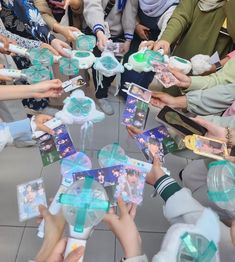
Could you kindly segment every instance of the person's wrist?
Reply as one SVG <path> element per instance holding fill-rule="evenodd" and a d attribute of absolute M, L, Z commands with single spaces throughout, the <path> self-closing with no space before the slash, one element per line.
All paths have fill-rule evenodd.
<path fill-rule="evenodd" d="M 102 37 L 105 35 L 103 31 L 104 30 L 98 29 L 96 32 L 96 34 L 97 38 Z"/>
<path fill-rule="evenodd" d="M 180 97 L 175 97 L 174 99 L 175 101 L 173 105 L 174 108 L 178 108 L 183 109 L 187 108 L 187 97 L 185 96 L 178 96 Z"/>
<path fill-rule="evenodd" d="M 61 33 L 62 29 L 62 27 L 59 23 L 55 23 L 53 26 L 53 31 L 57 33 Z"/>
<path fill-rule="evenodd" d="M 141 243 L 137 243 L 133 245 L 133 243 L 131 243 L 131 244 L 128 248 L 124 249 L 124 255 L 126 259 L 132 258 L 134 257 L 141 256 L 142 254 L 142 250 Z"/>

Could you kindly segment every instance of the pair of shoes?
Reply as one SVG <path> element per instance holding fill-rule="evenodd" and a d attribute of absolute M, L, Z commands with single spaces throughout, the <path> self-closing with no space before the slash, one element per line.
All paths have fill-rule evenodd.
<path fill-rule="evenodd" d="M 101 99 L 97 99 L 97 103 L 99 107 L 104 113 L 108 115 L 112 115 L 114 114 L 114 110 L 112 106 L 108 100 L 107 98 L 103 98 Z"/>

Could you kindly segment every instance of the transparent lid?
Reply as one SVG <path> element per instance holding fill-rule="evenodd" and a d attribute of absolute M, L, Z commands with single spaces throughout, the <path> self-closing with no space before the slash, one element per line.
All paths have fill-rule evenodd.
<path fill-rule="evenodd" d="M 79 35 L 76 40 L 76 49 L 81 50 L 88 51 L 92 51 L 96 45 L 96 37 L 92 35 Z"/>
<path fill-rule="evenodd" d="M 100 61 L 103 67 L 107 70 L 113 70 L 119 65 L 117 61 L 110 56 L 104 56 L 100 58 Z"/>
<path fill-rule="evenodd" d="M 41 65 L 34 65 L 36 66 L 32 66 L 26 69 L 23 69 L 22 72 L 26 77 L 29 84 L 34 84 L 43 81 L 52 79 L 51 78 L 51 73 L 49 69 Z"/>
<path fill-rule="evenodd" d="M 70 225 L 74 226 L 74 232 L 83 232 L 84 228 L 96 226 L 103 218 L 109 209 L 109 204 L 108 197 L 105 190 L 103 186 L 97 182 L 91 177 L 87 176 L 85 179 L 73 183 L 66 193 L 60 195 L 59 201 L 62 205 L 63 212 L 66 220 Z"/>
<path fill-rule="evenodd" d="M 235 165 L 229 161 L 223 160 L 224 161 L 219 161 L 213 162 L 209 164 L 209 169 L 207 177 L 208 195 L 209 200 L 214 202 L 220 207 L 229 211 L 235 211 Z"/>
<path fill-rule="evenodd" d="M 64 75 L 71 76 L 78 75 L 79 71 L 79 63 L 78 59 L 72 58 L 68 58 L 62 57 L 59 61 L 59 67 L 60 73 Z"/>
<path fill-rule="evenodd" d="M 164 57 L 160 52 L 156 52 L 152 50 L 147 49 L 144 53 L 144 57 L 147 63 L 150 65 L 155 61 L 156 62 L 164 63 Z"/>
<path fill-rule="evenodd" d="M 88 116 L 92 108 L 92 103 L 91 99 L 85 98 L 86 97 L 81 98 L 77 98 L 73 97 L 69 100 L 69 102 L 67 106 L 67 111 L 77 117 L 82 116 L 80 117 L 84 117 Z"/>
<path fill-rule="evenodd" d="M 53 54 L 46 48 L 34 48 L 29 51 L 30 58 L 30 62 L 31 60 L 32 65 L 37 65 L 50 66 L 52 65 L 54 61 Z"/>
<path fill-rule="evenodd" d="M 106 146 L 101 149 L 98 154 L 98 161 L 101 167 L 106 167 L 123 164 L 128 162 L 128 156 L 125 155 L 125 151 L 121 148 L 119 144 L 115 143 L 114 143 Z"/>
<path fill-rule="evenodd" d="M 181 238 L 181 244 L 180 244 L 177 256 L 177 262 L 215 262 L 216 260 L 216 256 L 217 248 L 213 241 L 210 241 L 202 235 L 193 233 L 188 233 L 186 232 Z"/>
<path fill-rule="evenodd" d="M 76 153 L 67 157 L 63 159 L 62 159 L 60 168 L 62 176 L 67 178 L 72 179 L 72 177 L 73 173 L 78 172 L 89 170 L 92 168 L 92 164 L 90 159 L 87 155 L 82 152 L 76 152 Z"/>

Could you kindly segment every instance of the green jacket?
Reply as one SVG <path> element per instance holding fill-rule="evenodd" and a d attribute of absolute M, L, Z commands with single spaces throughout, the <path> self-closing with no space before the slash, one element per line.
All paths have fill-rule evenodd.
<path fill-rule="evenodd" d="M 232 57 L 224 66 L 224 67 L 217 72 L 207 76 L 192 76 L 191 78 L 192 82 L 190 86 L 190 87 L 185 90 L 183 90 L 183 92 L 187 92 L 195 90 L 208 89 L 214 87 L 218 85 L 225 85 L 235 83 L 235 57 Z"/>
<path fill-rule="evenodd" d="M 235 22 L 234 18 L 235 14 L 235 0 L 226 1 L 224 6 L 208 12 L 201 12 L 197 4 L 199 0 L 181 0 L 168 23 L 167 27 L 160 40 L 165 40 L 172 44 L 179 40 L 179 41 L 172 54 L 188 59 L 197 54 L 211 55 L 217 50 L 222 59 L 226 54 L 232 50 L 233 42 L 235 42 Z M 219 32 L 227 16 L 229 37 Z"/>

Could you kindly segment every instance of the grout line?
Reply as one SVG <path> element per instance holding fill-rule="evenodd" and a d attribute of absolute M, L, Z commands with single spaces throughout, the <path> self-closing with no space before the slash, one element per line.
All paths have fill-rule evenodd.
<path fill-rule="evenodd" d="M 26 227 L 24 227 L 21 237 L 19 244 L 17 249 L 15 258 L 15 262 L 17 261 L 17 258 L 19 253 L 20 247 L 22 242 Z"/>
<path fill-rule="evenodd" d="M 7 227 L 12 228 L 25 228 L 25 225 L 20 226 L 18 225 L 19 226 L 15 225 L 0 225 L 0 229 L 2 226 L 3 228 Z"/>
<path fill-rule="evenodd" d="M 117 245 L 116 247 L 117 243 L 117 239 L 115 236 L 115 238 L 114 242 L 115 240 L 114 245 L 114 262 L 116 261 L 116 255 Z"/>

